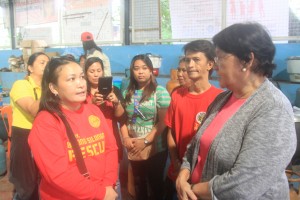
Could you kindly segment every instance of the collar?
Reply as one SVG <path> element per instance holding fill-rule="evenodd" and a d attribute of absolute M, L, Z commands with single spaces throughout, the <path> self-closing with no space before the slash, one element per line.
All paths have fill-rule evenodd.
<path fill-rule="evenodd" d="M 36 84 L 32 77 L 28 76 L 27 77 L 28 82 L 32 85 L 33 88 L 40 88 L 38 89 L 42 88 Z"/>

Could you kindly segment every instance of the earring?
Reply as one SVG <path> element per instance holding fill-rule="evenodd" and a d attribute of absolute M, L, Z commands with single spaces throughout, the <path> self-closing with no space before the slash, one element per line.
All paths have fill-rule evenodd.
<path fill-rule="evenodd" d="M 247 70 L 247 68 L 245 66 L 243 69 L 242 67 L 242 72 L 246 72 Z"/>

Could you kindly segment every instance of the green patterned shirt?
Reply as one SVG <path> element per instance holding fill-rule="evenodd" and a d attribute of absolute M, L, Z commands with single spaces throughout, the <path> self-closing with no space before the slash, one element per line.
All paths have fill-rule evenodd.
<path fill-rule="evenodd" d="M 155 99 L 154 92 L 148 100 L 143 102 L 139 104 L 140 98 L 141 100 L 143 90 L 136 90 L 134 95 L 132 96 L 131 103 L 126 105 L 126 109 L 128 117 L 128 129 L 131 137 L 136 138 L 143 138 L 148 135 L 155 124 L 155 120 L 165 120 L 163 119 L 157 119 L 157 109 L 162 108 L 168 108 L 170 101 L 170 97 L 168 91 L 163 87 L 158 85 L 156 89 L 156 104 L 154 101 L 154 97 Z M 166 133 L 159 135 L 156 139 L 156 152 L 160 152 L 166 149 Z M 123 92 L 124 97 L 126 96 L 127 90 Z M 136 109 L 134 109 L 134 105 L 136 105 Z"/>

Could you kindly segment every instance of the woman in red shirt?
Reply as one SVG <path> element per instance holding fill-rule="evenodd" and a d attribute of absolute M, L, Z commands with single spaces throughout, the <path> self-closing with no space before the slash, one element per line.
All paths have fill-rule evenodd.
<path fill-rule="evenodd" d="M 108 125 L 113 132 L 118 148 L 118 153 L 119 163 L 122 159 L 123 155 L 123 147 L 122 142 L 120 136 L 118 122 L 121 129 L 127 128 L 125 123 L 127 117 L 124 109 L 122 105 L 124 103 L 124 99 L 119 89 L 113 85 L 112 92 L 105 97 L 99 93 L 98 88 L 98 82 L 100 77 L 104 77 L 105 75 L 104 67 L 103 62 L 100 58 L 96 57 L 91 57 L 86 60 L 85 65 L 84 71 L 86 76 L 87 82 L 87 103 L 93 103 L 99 107 L 107 121 Z M 123 199 L 121 197 L 121 189 L 120 182 L 118 179 L 117 184 L 117 188 L 119 199 Z"/>
<path fill-rule="evenodd" d="M 111 130 L 108 125 L 101 111 L 94 105 L 85 103 L 87 91 L 86 82 L 82 68 L 76 63 L 65 58 L 57 58 L 51 60 L 45 70 L 42 82 L 42 94 L 40 108 L 39 112 L 34 122 L 29 138 L 29 144 L 35 161 L 40 171 L 41 176 L 40 191 L 41 199 L 53 200 L 74 199 L 99 199 L 110 200 L 118 198 L 114 186 L 117 179 L 118 167 L 117 146 Z M 86 178 L 85 174 L 81 173 L 78 163 L 80 159 L 75 159 L 76 142 L 90 178 Z M 62 119 L 66 119 L 73 131 L 75 142 L 72 142 L 67 135 L 66 127 Z"/>

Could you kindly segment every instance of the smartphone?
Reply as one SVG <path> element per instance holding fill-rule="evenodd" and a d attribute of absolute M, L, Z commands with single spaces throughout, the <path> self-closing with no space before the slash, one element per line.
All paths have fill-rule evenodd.
<path fill-rule="evenodd" d="M 106 99 L 107 95 L 112 92 L 112 78 L 113 80 L 112 76 L 108 76 L 110 77 L 99 77 L 98 82 L 98 90 L 100 94 L 102 94 L 104 99 Z"/>

